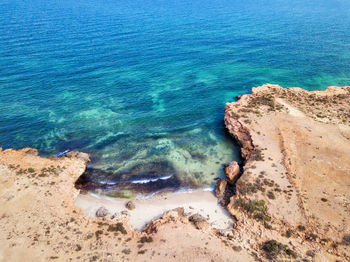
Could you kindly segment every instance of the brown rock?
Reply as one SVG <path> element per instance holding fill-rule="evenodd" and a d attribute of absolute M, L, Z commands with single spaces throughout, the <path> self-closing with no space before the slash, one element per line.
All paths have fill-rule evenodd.
<path fill-rule="evenodd" d="M 132 210 L 136 208 L 135 204 L 133 203 L 135 202 L 129 201 L 125 204 L 125 207 L 130 210 Z"/>
<path fill-rule="evenodd" d="M 145 227 L 144 232 L 148 234 L 152 234 L 156 233 L 161 226 L 166 224 L 170 222 L 180 222 L 186 224 L 188 223 L 188 219 L 184 215 L 184 208 L 182 207 L 178 207 L 180 208 L 176 208 L 164 213 L 161 218 L 155 219 L 153 220 Z"/>
<path fill-rule="evenodd" d="M 209 223 L 208 222 L 203 216 L 198 213 L 195 214 L 189 217 L 189 221 L 193 223 L 197 229 L 201 229 L 199 230 L 205 229 L 209 227 Z"/>
<path fill-rule="evenodd" d="M 104 217 L 108 214 L 108 210 L 104 207 L 100 207 L 96 212 L 96 217 Z"/>
<path fill-rule="evenodd" d="M 226 127 L 229 130 L 230 134 L 234 136 L 234 137 L 241 147 L 241 154 L 243 158 L 248 159 L 249 159 L 253 152 L 254 148 L 251 136 L 248 128 L 241 123 L 234 114 L 234 113 L 231 108 L 231 104 L 227 103 L 225 107 L 225 115 L 224 119 Z"/>
<path fill-rule="evenodd" d="M 183 207 L 179 207 L 174 209 L 173 210 L 177 212 L 179 216 L 184 216 L 185 215 L 185 211 Z"/>
<path fill-rule="evenodd" d="M 218 179 L 215 186 L 215 194 L 218 199 L 221 200 L 224 198 L 227 184 L 227 181 L 223 179 Z"/>
<path fill-rule="evenodd" d="M 227 210 L 232 216 L 235 220 L 241 219 L 241 215 L 242 213 L 238 211 L 235 207 L 235 196 L 231 196 L 233 197 L 230 197 L 229 202 L 226 208 L 227 208 Z"/>
<path fill-rule="evenodd" d="M 229 165 L 225 167 L 225 171 L 226 179 L 228 182 L 233 184 L 238 180 L 240 172 L 240 168 L 237 162 L 235 161 L 234 161 L 229 164 Z"/>

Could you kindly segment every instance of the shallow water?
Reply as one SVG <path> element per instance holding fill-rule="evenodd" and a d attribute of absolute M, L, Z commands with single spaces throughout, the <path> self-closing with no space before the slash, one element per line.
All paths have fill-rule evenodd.
<path fill-rule="evenodd" d="M 90 181 L 111 185 L 117 183 L 172 175 L 173 181 L 169 187 L 177 189 L 212 186 L 214 177 L 222 175 L 223 165 L 238 157 L 238 150 L 225 132 L 223 124 L 224 105 L 238 95 L 249 92 L 251 88 L 268 82 L 288 86 L 298 86 L 308 89 L 322 89 L 329 85 L 350 85 L 350 2 L 339 0 L 313 0 L 309 1 L 289 0 L 257 0 L 237 1 L 212 0 L 148 1 L 144 0 L 126 1 L 90 1 L 2 0 L 0 5 L 0 145 L 5 148 L 30 146 L 38 148 L 42 155 L 55 154 L 68 148 L 91 153 L 93 171 L 87 175 Z M 163 184 L 148 188 L 147 193 L 167 188 L 166 179 Z"/>

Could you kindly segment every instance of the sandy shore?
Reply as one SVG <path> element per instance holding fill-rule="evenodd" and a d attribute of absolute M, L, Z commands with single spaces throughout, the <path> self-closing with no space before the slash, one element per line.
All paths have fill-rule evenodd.
<path fill-rule="evenodd" d="M 108 209 L 111 215 L 128 217 L 131 225 L 134 229 L 141 230 L 152 220 L 160 217 L 163 213 L 178 207 L 183 207 L 186 213 L 191 214 L 199 213 L 200 214 L 207 219 L 213 228 L 222 229 L 232 228 L 233 220 L 229 213 L 223 207 L 219 205 L 216 196 L 210 191 L 203 191 L 199 190 L 197 191 L 165 194 L 149 198 L 142 198 L 132 200 L 136 207 L 134 210 L 126 210 L 125 204 L 130 200 L 126 199 L 117 199 L 91 193 L 87 194 L 79 194 L 75 201 L 75 205 L 83 210 L 84 214 L 91 217 L 95 217 L 96 212 L 99 207 L 103 206 Z M 120 214 L 121 212 L 125 213 L 127 211 L 127 215 Z"/>

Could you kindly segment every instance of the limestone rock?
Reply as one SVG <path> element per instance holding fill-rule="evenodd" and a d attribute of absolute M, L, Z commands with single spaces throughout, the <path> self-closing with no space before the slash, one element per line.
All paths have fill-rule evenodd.
<path fill-rule="evenodd" d="M 129 201 L 125 204 L 125 207 L 130 210 L 132 210 L 136 208 L 135 204 L 133 203 L 135 202 Z"/>
<path fill-rule="evenodd" d="M 225 167 L 225 171 L 226 179 L 229 183 L 233 184 L 238 180 L 240 172 L 240 168 L 237 162 L 235 161 L 234 161 L 229 164 L 229 165 Z"/>
<path fill-rule="evenodd" d="M 209 227 L 209 224 L 207 220 L 201 215 L 197 213 L 189 217 L 189 221 L 193 223 L 197 229 L 201 229 L 199 230 L 205 229 Z"/>
<path fill-rule="evenodd" d="M 185 216 L 185 211 L 183 207 L 179 207 L 172 210 L 177 212 L 179 216 Z"/>
<path fill-rule="evenodd" d="M 231 196 L 233 197 L 230 197 L 229 202 L 226 208 L 227 208 L 227 210 L 235 220 L 237 220 L 241 219 L 241 212 L 238 211 L 235 207 L 235 196 Z"/>
<path fill-rule="evenodd" d="M 108 212 L 108 210 L 104 207 L 100 207 L 96 212 L 96 216 L 99 217 L 103 217 L 107 216 Z"/>
<path fill-rule="evenodd" d="M 188 223 L 188 219 L 184 215 L 184 208 L 182 207 L 178 207 L 180 208 L 176 208 L 164 213 L 161 218 L 155 219 L 153 220 L 145 227 L 144 232 L 148 234 L 153 234 L 157 232 L 158 232 L 159 227 L 166 224 L 170 222 L 178 222 L 186 224 Z"/>
<path fill-rule="evenodd" d="M 234 137 L 240 145 L 241 147 L 241 154 L 243 158 L 248 159 L 249 159 L 252 154 L 254 147 L 250 133 L 249 129 L 245 126 L 235 117 L 234 113 L 231 108 L 232 105 L 228 102 L 225 107 L 225 115 L 224 119 L 225 123 L 226 126 L 229 131 Z"/>
<path fill-rule="evenodd" d="M 227 184 L 227 181 L 223 179 L 218 179 L 215 186 L 215 194 L 218 199 L 221 200 L 224 198 Z"/>

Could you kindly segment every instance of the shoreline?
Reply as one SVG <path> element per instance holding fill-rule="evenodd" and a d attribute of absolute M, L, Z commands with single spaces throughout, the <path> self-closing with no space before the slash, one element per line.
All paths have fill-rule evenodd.
<path fill-rule="evenodd" d="M 150 197 L 144 198 L 127 199 L 107 197 L 107 196 L 90 193 L 79 194 L 75 200 L 75 205 L 83 210 L 83 213 L 91 217 L 96 217 L 96 210 L 102 206 L 106 208 L 111 215 L 127 218 L 132 228 L 141 231 L 153 220 L 160 218 L 164 213 L 176 208 L 183 207 L 186 214 L 191 215 L 197 213 L 208 219 L 209 224 L 214 228 L 219 229 L 227 229 L 232 228 L 234 221 L 228 211 L 219 204 L 214 192 L 206 190 L 195 190 L 190 192 L 183 192 L 167 193 Z M 132 201 L 135 204 L 136 208 L 132 210 L 128 210 L 125 206 L 128 201 Z"/>
<path fill-rule="evenodd" d="M 45 158 L 38 156 L 37 150 L 30 148 L 0 150 L 0 189 L 3 193 L 0 197 L 2 209 L 0 228 L 0 261 L 18 261 L 25 255 L 28 261 L 126 261 L 189 261 L 226 261 L 233 258 L 239 262 L 280 260 L 297 261 L 326 261 L 349 260 L 350 230 L 350 194 L 348 190 L 350 179 L 347 172 L 350 168 L 350 87 L 329 87 L 323 91 L 308 91 L 298 88 L 283 88 L 277 85 L 266 85 L 251 89 L 251 94 L 241 96 L 237 102 L 227 103 L 225 109 L 225 124 L 230 133 L 240 145 L 244 163 L 240 166 L 235 160 L 225 167 L 225 179 L 218 179 L 214 192 L 199 190 L 158 195 L 146 198 L 123 199 L 91 194 L 84 194 L 73 185 L 84 172 L 90 159 L 86 153 L 71 152 L 62 158 Z M 127 210 L 126 205 L 131 200 L 133 206 L 127 205 L 131 210 Z M 96 217 L 97 209 L 104 211 Z"/>

